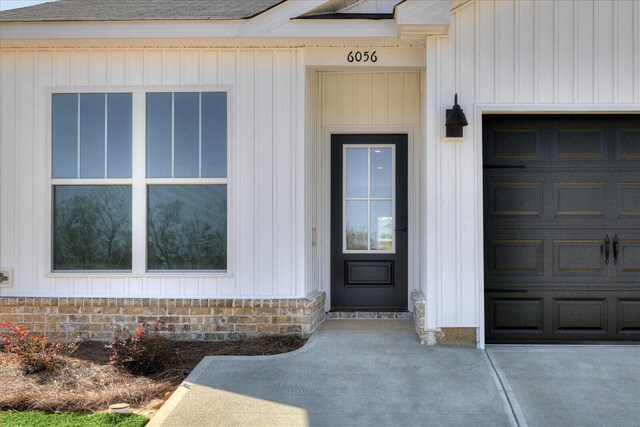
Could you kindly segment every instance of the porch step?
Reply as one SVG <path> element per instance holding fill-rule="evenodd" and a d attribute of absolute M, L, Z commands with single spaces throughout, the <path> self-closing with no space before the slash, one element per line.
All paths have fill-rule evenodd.
<path fill-rule="evenodd" d="M 376 319 L 396 319 L 407 320 L 412 319 L 412 312 L 389 312 L 379 311 L 375 312 L 369 311 L 331 311 L 326 313 L 326 319 L 365 319 L 369 320 Z"/>

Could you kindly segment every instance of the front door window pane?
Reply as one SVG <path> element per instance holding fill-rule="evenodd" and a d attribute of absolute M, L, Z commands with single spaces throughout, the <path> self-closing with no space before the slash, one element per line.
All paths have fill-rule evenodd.
<path fill-rule="evenodd" d="M 131 186 L 119 186 L 103 185 L 101 186 L 54 186 L 54 230 L 53 235 L 54 245 L 53 270 L 131 270 Z"/>
<path fill-rule="evenodd" d="M 153 185 L 148 187 L 147 270 L 225 270 L 227 262 L 227 185 Z"/>
<path fill-rule="evenodd" d="M 368 148 L 346 148 L 346 193 L 347 197 L 368 197 Z"/>
<path fill-rule="evenodd" d="M 344 149 L 344 162 L 345 166 L 344 175 L 344 250 L 360 252 L 391 252 L 395 251 L 394 240 L 394 211 L 395 189 L 393 165 L 395 160 L 395 146 L 369 145 L 346 145 Z"/>
<path fill-rule="evenodd" d="M 392 198 L 392 148 L 373 148 L 371 151 L 370 161 L 371 181 L 371 198 Z"/>
<path fill-rule="evenodd" d="M 351 200 L 346 202 L 346 244 L 348 250 L 367 250 L 368 230 L 368 201 L 355 201 Z"/>
<path fill-rule="evenodd" d="M 391 201 L 382 201 L 376 200 L 371 202 L 371 217 L 370 222 L 371 226 L 370 245 L 371 250 L 392 251 L 393 228 L 392 205 Z"/>

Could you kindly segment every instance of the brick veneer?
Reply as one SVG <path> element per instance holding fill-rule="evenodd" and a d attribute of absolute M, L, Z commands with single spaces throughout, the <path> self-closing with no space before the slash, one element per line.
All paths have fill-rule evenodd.
<path fill-rule="evenodd" d="M 435 342 L 428 342 L 428 334 L 425 328 L 425 309 L 426 301 L 424 296 L 421 291 L 413 291 L 411 294 L 411 298 L 413 303 L 414 309 L 413 317 L 416 330 L 418 334 L 421 345 L 426 343 L 430 345 L 435 344 Z"/>
<path fill-rule="evenodd" d="M 139 323 L 153 322 L 157 319 L 164 320 L 169 329 L 176 332 L 176 338 L 184 340 L 228 340 L 267 335 L 293 335 L 308 336 L 321 324 L 325 316 L 325 292 L 316 292 L 308 297 L 299 299 L 160 299 L 138 298 L 52 298 L 30 297 L 0 297 L 0 321 L 25 325 L 29 330 L 49 333 L 56 332 L 65 332 L 84 338 L 99 340 L 107 340 L 113 337 L 113 328 L 117 325 L 135 328 Z"/>
<path fill-rule="evenodd" d="M 476 333 L 477 329 L 472 327 L 444 327 L 436 331 L 425 330 L 425 320 L 426 300 L 423 293 L 419 291 L 413 291 L 411 297 L 414 307 L 414 313 L 413 315 L 415 327 L 419 337 L 421 344 L 433 345 L 437 344 L 448 345 L 457 345 L 471 347 L 476 347 L 477 341 Z"/>

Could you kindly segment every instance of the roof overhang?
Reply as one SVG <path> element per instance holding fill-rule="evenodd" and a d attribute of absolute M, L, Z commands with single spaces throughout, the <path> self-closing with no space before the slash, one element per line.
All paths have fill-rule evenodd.
<path fill-rule="evenodd" d="M 448 35 L 451 18 L 451 4 L 449 0 L 406 0 L 397 6 L 395 12 L 398 36 L 402 39 L 407 40 L 424 41 L 427 36 L 442 35 Z"/>
<path fill-rule="evenodd" d="M 285 2 L 251 19 L 230 21 L 126 21 L 22 23 L 5 22 L 0 24 L 0 48 L 41 47 L 100 47 L 104 46 L 177 47 L 282 47 L 307 46 L 383 46 L 398 45 L 407 46 L 424 43 L 427 35 L 447 35 L 450 21 L 450 0 L 406 0 L 396 6 L 394 13 L 395 19 L 372 20 L 368 19 L 294 19 L 324 5 L 327 0 L 297 0 Z M 318 40 L 334 40 L 330 44 Z"/>

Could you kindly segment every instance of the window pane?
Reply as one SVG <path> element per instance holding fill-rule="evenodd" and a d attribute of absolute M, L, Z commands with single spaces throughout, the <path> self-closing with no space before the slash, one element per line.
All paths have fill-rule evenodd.
<path fill-rule="evenodd" d="M 175 93 L 174 98 L 174 157 L 175 161 L 174 172 L 174 177 L 184 178 L 189 177 L 199 177 L 199 93 Z"/>
<path fill-rule="evenodd" d="M 78 160 L 77 156 L 78 142 L 78 94 L 53 94 L 52 101 L 52 174 L 53 178 L 77 178 L 78 174 Z"/>
<path fill-rule="evenodd" d="M 392 148 L 379 148 L 371 147 L 371 197 L 376 198 L 386 197 L 391 198 L 392 196 Z"/>
<path fill-rule="evenodd" d="M 147 165 L 146 169 L 147 177 L 154 178 L 161 178 L 172 177 L 172 148 L 171 144 L 172 136 L 172 93 L 148 93 L 146 99 L 146 147 Z"/>
<path fill-rule="evenodd" d="M 54 191 L 54 247 L 53 270 L 131 270 L 131 186 L 55 186 Z"/>
<path fill-rule="evenodd" d="M 163 186 L 148 186 L 148 236 L 147 249 L 148 255 L 147 266 L 148 270 L 225 270 L 227 261 L 227 198 L 225 185 L 161 185 Z"/>
<path fill-rule="evenodd" d="M 80 94 L 80 178 L 105 178 L 105 94 L 90 93 L 90 94 Z"/>
<path fill-rule="evenodd" d="M 107 95 L 107 169 L 107 177 L 112 178 L 131 178 L 132 127 L 132 95 L 129 93 L 114 93 Z"/>
<path fill-rule="evenodd" d="M 215 178 L 222 178 L 227 177 L 227 94 L 224 92 L 216 92 L 212 93 L 202 93 L 202 177 Z"/>
<path fill-rule="evenodd" d="M 371 201 L 371 250 L 378 250 L 389 251 L 393 249 L 392 243 L 393 235 L 393 228 L 392 205 L 392 201 Z"/>
<path fill-rule="evenodd" d="M 346 148 L 346 197 L 368 197 L 368 148 Z"/>
<path fill-rule="evenodd" d="M 368 246 L 367 242 L 368 238 L 368 201 L 346 201 L 346 245 L 347 250 L 367 250 Z"/>

